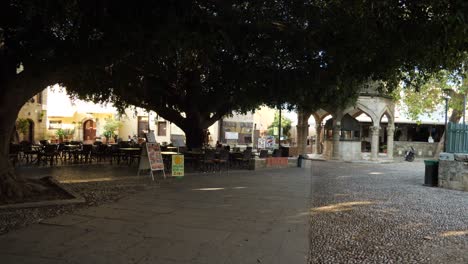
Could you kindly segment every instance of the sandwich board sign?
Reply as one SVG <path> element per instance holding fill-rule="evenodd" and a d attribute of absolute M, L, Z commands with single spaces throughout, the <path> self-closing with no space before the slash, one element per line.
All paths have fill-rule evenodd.
<path fill-rule="evenodd" d="M 185 176 L 184 175 L 184 155 L 172 155 L 172 176 L 179 177 Z"/>
<path fill-rule="evenodd" d="M 151 130 L 151 131 L 145 134 L 146 140 L 147 142 L 151 143 L 155 143 L 156 141 L 155 135 L 153 130 Z"/>
<path fill-rule="evenodd" d="M 164 164 L 162 156 L 161 151 L 160 145 L 157 143 L 153 143 L 147 142 L 142 150 L 139 167 L 138 170 L 138 176 L 141 170 L 150 170 L 150 174 L 154 182 L 154 178 L 153 171 L 162 171 L 165 179 L 166 177 L 164 169 Z"/>

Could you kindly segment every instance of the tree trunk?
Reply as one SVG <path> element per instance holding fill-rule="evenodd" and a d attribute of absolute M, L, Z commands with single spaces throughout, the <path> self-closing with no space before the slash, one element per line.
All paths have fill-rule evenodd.
<path fill-rule="evenodd" d="M 298 113 L 297 137 L 297 141 L 298 155 L 306 155 L 307 153 L 307 141 L 309 125 L 308 124 L 308 119 L 310 118 L 311 114 L 311 113 L 307 111 L 299 110 Z"/>
<path fill-rule="evenodd" d="M 9 153 L 11 136 L 13 132 L 16 118 L 19 111 L 19 109 L 10 108 L 8 109 L 3 109 L 0 113 L 0 134 L 0 200 L 6 200 L 14 198 L 21 198 L 29 194 L 32 190 L 31 186 L 29 186 L 25 180 L 15 174 L 14 167 L 9 159 Z"/>
<path fill-rule="evenodd" d="M 180 124 L 181 129 L 185 132 L 186 140 L 186 144 L 189 149 L 196 148 L 203 148 L 205 141 L 205 132 L 211 124 L 210 122 L 205 122 L 203 118 L 201 117 L 200 113 L 196 111 L 186 113 L 186 118 L 184 119 L 182 124 Z"/>
<path fill-rule="evenodd" d="M 34 95 L 44 89 L 45 85 L 35 78 L 31 78 L 20 81 L 15 80 L 8 83 L 4 82 L 0 83 L 0 141 L 0 200 L 8 200 L 21 198 L 30 194 L 31 192 L 36 190 L 37 184 L 27 182 L 25 179 L 15 174 L 14 166 L 12 164 L 9 159 L 10 144 L 15 127 L 18 114 L 22 106 Z"/>
<path fill-rule="evenodd" d="M 185 132 L 186 140 L 186 144 L 189 149 L 198 148 L 202 148 L 203 146 L 205 136 L 204 129 L 199 126 L 197 127 L 186 127 L 182 130 Z"/>

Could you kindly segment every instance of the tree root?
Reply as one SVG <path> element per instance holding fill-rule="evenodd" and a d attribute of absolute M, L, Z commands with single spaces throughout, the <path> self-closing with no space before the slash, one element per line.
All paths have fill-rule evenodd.
<path fill-rule="evenodd" d="M 7 169 L 9 170 L 2 171 L 0 175 L 0 200 L 20 200 L 35 193 L 41 193 L 45 192 L 49 189 L 42 184 L 41 180 L 33 180 L 25 179 L 15 174 L 14 169 Z"/>

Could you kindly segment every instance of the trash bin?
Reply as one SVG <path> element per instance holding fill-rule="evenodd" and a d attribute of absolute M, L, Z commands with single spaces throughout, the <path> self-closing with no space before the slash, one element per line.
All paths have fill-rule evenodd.
<path fill-rule="evenodd" d="M 297 167 L 302 167 L 303 156 L 301 155 L 299 155 L 297 161 Z"/>
<path fill-rule="evenodd" d="M 281 152 L 280 157 L 289 157 L 289 147 L 285 147 L 281 146 Z"/>
<path fill-rule="evenodd" d="M 426 160 L 424 161 L 425 165 L 425 172 L 424 185 L 427 186 L 438 186 L 438 168 L 439 162 L 436 160 Z"/>

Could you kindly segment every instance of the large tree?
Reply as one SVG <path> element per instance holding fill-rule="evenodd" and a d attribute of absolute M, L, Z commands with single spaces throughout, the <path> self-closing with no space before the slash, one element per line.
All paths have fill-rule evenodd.
<path fill-rule="evenodd" d="M 0 1 L 0 200 L 15 196 L 19 197 L 30 194 L 34 189 L 34 185 L 15 175 L 13 167 L 8 158 L 11 137 L 19 110 L 30 98 L 48 86 L 57 83 L 65 85 L 74 82 L 76 73 L 82 69 L 112 64 L 114 58 L 120 58 L 131 52 L 126 42 L 131 34 L 136 34 L 126 27 L 132 26 L 133 17 L 138 17 L 139 10 L 145 10 L 146 5 L 141 2 L 137 5 L 117 4 L 110 5 L 103 1 L 69 1 L 53 0 L 43 1 L 39 0 L 25 1 Z M 154 13 L 160 9 L 153 9 Z M 129 33 L 123 34 L 121 30 Z"/>
<path fill-rule="evenodd" d="M 361 83 L 369 78 L 386 80 L 390 84 L 398 82 L 400 70 L 417 68 L 420 74 L 444 68 L 456 68 L 467 45 L 465 16 L 468 4 L 462 0 L 390 1 L 280 1 L 205 1 L 175 2 L 139 1 L 135 4 L 103 1 L 2 1 L 0 9 L 0 100 L 2 106 L 0 113 L 0 181 L 1 195 L 20 194 L 25 189 L 14 184 L 17 180 L 7 159 L 9 138 L 19 109 L 30 97 L 48 85 L 60 82 L 79 97 L 114 102 L 121 107 L 131 104 L 153 110 L 178 125 L 186 132 L 189 146 L 198 146 L 202 143 L 201 131 L 221 117 L 234 111 L 247 111 L 263 101 L 277 106 L 287 102 L 294 104 L 314 100 L 318 105 L 341 104 L 354 97 Z"/>
<path fill-rule="evenodd" d="M 286 103 L 304 108 L 315 109 L 322 107 L 336 108 L 353 102 L 362 83 L 371 79 L 384 80 L 390 90 L 400 81 L 402 70 L 418 68 L 419 77 L 441 68 L 452 68 L 458 66 L 460 55 L 466 44 L 466 26 L 463 22 L 466 5 L 464 1 L 448 1 L 380 1 L 376 3 L 369 1 L 310 1 L 306 2 L 276 1 L 269 3 L 245 1 L 224 1 L 220 3 L 209 1 L 199 1 L 169 6 L 165 16 L 149 18 L 144 22 L 150 25 L 158 22 L 162 25 L 152 33 L 144 35 L 144 42 L 132 47 L 133 52 L 124 58 L 120 58 L 104 70 L 87 74 L 91 82 L 87 83 L 83 77 L 78 77 L 81 84 L 89 89 L 88 93 L 77 93 L 83 98 L 90 98 L 96 101 L 113 101 L 123 107 L 130 104 L 153 110 L 185 131 L 188 145 L 192 147 L 200 147 L 203 141 L 202 132 L 221 117 L 234 111 L 247 111 L 264 102 L 276 106 Z M 95 85 L 104 92 L 95 94 Z"/>
<path fill-rule="evenodd" d="M 0 198 L 16 195 L 21 196 L 30 192 L 32 188 L 24 181 L 16 177 L 8 158 L 9 146 L 11 135 L 14 129 L 15 121 L 20 108 L 35 94 L 41 91 L 50 84 L 56 82 L 54 77 L 58 74 L 57 69 L 62 66 L 61 58 L 66 52 L 64 45 L 68 40 L 67 30 L 71 28 L 66 26 L 69 13 L 69 5 L 55 1 L 50 1 L 42 4 L 37 1 L 2 1 L 0 5 L 0 140 Z"/>

